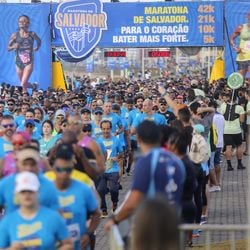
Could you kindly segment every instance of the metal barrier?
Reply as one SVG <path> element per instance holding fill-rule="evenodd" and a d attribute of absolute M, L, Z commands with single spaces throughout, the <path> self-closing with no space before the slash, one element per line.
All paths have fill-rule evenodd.
<path fill-rule="evenodd" d="M 186 231 L 195 230 L 201 229 L 204 234 L 205 232 L 205 241 L 204 246 L 206 250 L 210 250 L 211 248 L 211 232 L 214 231 L 218 231 L 231 232 L 230 235 L 230 239 L 228 239 L 230 242 L 230 250 L 236 250 L 236 242 L 235 233 L 238 232 L 246 232 L 247 236 L 246 243 L 247 248 L 245 249 L 250 249 L 250 237 L 249 239 L 250 231 L 250 225 L 244 225 L 242 224 L 238 225 L 234 224 L 230 225 L 217 225 L 217 224 L 197 225 L 184 224 L 179 226 L 180 234 L 180 241 L 181 245 L 180 249 L 183 250 L 185 249 L 185 233 Z"/>
<path fill-rule="evenodd" d="M 228 239 L 230 242 L 230 250 L 236 250 L 236 238 L 235 236 L 236 232 L 241 232 L 245 231 L 248 236 L 250 235 L 250 225 L 241 225 L 243 224 L 238 225 L 234 224 L 230 225 L 216 225 L 218 224 L 197 225 L 183 224 L 179 226 L 180 236 L 180 248 L 181 250 L 185 250 L 186 249 L 185 238 L 185 234 L 187 231 L 194 230 L 202 229 L 203 233 L 204 235 L 205 233 L 205 239 L 204 246 L 206 250 L 210 250 L 211 248 L 211 232 L 218 231 L 231 232 L 230 235 L 230 239 Z M 110 250 L 124 250 L 124 243 L 120 234 L 118 227 L 114 225 L 111 229 L 110 232 Z M 246 243 L 246 248 L 244 249 L 248 249 L 250 250 L 250 237 L 248 237 L 247 236 Z"/>

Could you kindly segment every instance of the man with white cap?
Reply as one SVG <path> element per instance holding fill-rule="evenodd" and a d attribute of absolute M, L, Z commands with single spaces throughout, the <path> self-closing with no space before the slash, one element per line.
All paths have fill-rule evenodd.
<path fill-rule="evenodd" d="M 54 185 L 46 178 L 39 172 L 40 170 L 38 165 L 40 161 L 40 157 L 39 153 L 36 148 L 30 146 L 26 146 L 17 153 L 17 172 L 21 173 L 25 171 L 31 172 L 37 175 L 40 183 L 40 187 L 38 195 L 39 204 L 53 209 L 59 209 L 58 199 Z M 19 205 L 18 201 L 16 198 L 14 190 L 16 178 L 16 174 L 5 177 L 0 182 L 0 205 L 5 206 L 5 213 L 9 213 L 15 210 Z"/>
<path fill-rule="evenodd" d="M 41 206 L 39 206 L 38 196 L 38 192 L 40 188 L 40 184 L 37 175 L 31 172 L 24 171 L 16 175 L 14 187 L 16 196 L 20 204 L 20 208 L 12 213 L 5 216 L 0 224 L 0 249 L 16 249 L 14 250 L 23 249 L 56 249 L 56 243 L 59 241 L 60 245 L 57 249 L 72 249 L 72 245 L 66 225 L 63 219 L 58 212 L 52 210 Z"/>

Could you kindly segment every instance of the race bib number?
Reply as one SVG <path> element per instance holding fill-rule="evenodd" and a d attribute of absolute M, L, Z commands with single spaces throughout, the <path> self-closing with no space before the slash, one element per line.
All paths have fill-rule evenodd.
<path fill-rule="evenodd" d="M 112 163 L 113 163 L 111 159 L 110 159 L 112 151 L 111 149 L 107 149 L 107 155 L 106 166 L 106 170 L 110 169 L 111 167 L 112 169 Z"/>
<path fill-rule="evenodd" d="M 75 242 L 75 241 L 79 241 L 80 239 L 80 228 L 78 223 L 74 223 L 76 224 L 72 224 L 67 226 L 71 239 Z"/>
<path fill-rule="evenodd" d="M 25 64 L 30 62 L 31 61 L 30 54 L 28 51 L 21 51 L 23 52 L 19 52 L 19 57 L 21 61 L 21 62 Z"/>
<path fill-rule="evenodd" d="M 250 41 L 245 41 L 244 44 L 244 50 L 250 52 Z"/>

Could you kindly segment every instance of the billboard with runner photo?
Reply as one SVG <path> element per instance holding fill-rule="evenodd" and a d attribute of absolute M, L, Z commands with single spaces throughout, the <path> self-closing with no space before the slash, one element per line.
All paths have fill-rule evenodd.
<path fill-rule="evenodd" d="M 244 76 L 250 77 L 250 2 L 242 2 L 237 1 L 233 2 L 225 2 L 225 32 L 226 48 L 225 52 L 226 72 L 226 76 L 228 76 L 234 72 L 238 72 Z"/>
<path fill-rule="evenodd" d="M 51 46 L 49 17 L 50 9 L 50 4 L 0 4 L 0 11 L 1 34 L 0 39 L 0 82 L 3 82 L 18 86 L 22 86 L 26 89 L 31 87 L 34 82 L 38 84 L 40 88 L 46 89 L 47 87 L 51 85 Z"/>

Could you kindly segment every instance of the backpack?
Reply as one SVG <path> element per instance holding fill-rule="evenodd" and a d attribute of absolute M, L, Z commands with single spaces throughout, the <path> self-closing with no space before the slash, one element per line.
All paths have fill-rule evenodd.
<path fill-rule="evenodd" d="M 204 137 L 200 134 L 194 130 L 191 144 L 190 149 L 188 155 L 191 161 L 192 161 L 197 164 L 208 161 L 210 156 L 210 147 Z"/>
<path fill-rule="evenodd" d="M 226 104 L 226 109 L 224 115 L 223 115 L 225 119 L 225 121 L 233 121 L 239 118 L 241 116 L 235 112 L 236 108 L 236 105 L 238 104 Z"/>

